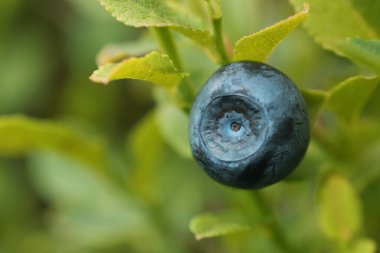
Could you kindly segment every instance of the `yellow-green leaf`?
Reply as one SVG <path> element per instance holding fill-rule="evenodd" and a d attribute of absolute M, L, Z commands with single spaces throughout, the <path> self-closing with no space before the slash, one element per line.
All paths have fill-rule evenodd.
<path fill-rule="evenodd" d="M 349 181 L 342 177 L 337 175 L 331 175 L 321 187 L 319 193 L 319 198 L 318 219 L 322 231 L 328 238 L 345 241 L 349 241 L 359 229 L 361 225 L 362 221 L 361 205 L 359 197 Z"/>
<path fill-rule="evenodd" d="M 353 244 L 349 249 L 347 253 L 375 253 L 377 248 L 376 242 L 373 240 L 366 238 L 363 238 L 356 240 Z"/>
<path fill-rule="evenodd" d="M 43 149 L 50 150 L 67 155 L 83 162 L 93 167 L 103 169 L 105 165 L 105 147 L 101 140 L 83 135 L 73 129 L 52 121 L 34 119 L 24 116 L 17 115 L 15 116 L 6 116 L 0 117 L 0 156 L 17 156 L 24 155 L 30 152 Z"/>
<path fill-rule="evenodd" d="M 371 77 L 355 76 L 357 77 L 352 77 L 344 81 L 332 88 L 326 102 L 326 108 L 330 110 L 336 114 L 340 120 L 347 122 L 351 120 L 358 116 L 372 93 L 377 86 L 379 82 L 379 77 Z"/>
<path fill-rule="evenodd" d="M 222 236 L 244 232 L 250 230 L 251 228 L 247 223 L 243 221 L 240 213 L 240 215 L 235 212 L 222 212 L 220 213 L 208 213 L 202 214 L 192 218 L 190 222 L 190 229 L 194 234 L 197 240 L 200 240 L 206 238 Z"/>
<path fill-rule="evenodd" d="M 354 8 L 350 0 L 308 0 L 310 7 L 309 18 L 304 23 L 306 28 L 316 41 L 326 48 L 334 51 L 339 54 L 342 54 L 341 50 L 336 44 L 336 42 L 349 37 L 360 37 L 366 39 L 375 38 L 376 34 L 372 28 L 368 25 L 357 9 Z M 302 8 L 302 4 L 305 0 L 289 0 L 292 5 L 297 9 Z"/>
<path fill-rule="evenodd" d="M 214 45 L 214 40 L 212 35 L 207 31 L 203 31 L 189 28 L 179 27 L 170 27 L 174 30 L 189 38 L 200 45 L 207 48 L 212 48 Z"/>
<path fill-rule="evenodd" d="M 129 26 L 140 27 L 168 27 L 172 28 L 200 44 L 212 43 L 211 34 L 203 28 L 201 20 L 187 11 L 180 8 L 180 4 L 173 1 L 172 2 L 161 0 L 146 0 L 142 1 L 128 0 L 100 0 L 100 2 L 111 15 L 121 22 Z"/>
<path fill-rule="evenodd" d="M 380 74 L 380 40 L 366 40 L 359 38 L 350 38 L 338 43 L 343 54 L 345 55 L 360 65 L 365 66 L 374 71 L 378 74 Z"/>
<path fill-rule="evenodd" d="M 175 26 L 190 27 L 194 29 L 202 27 L 201 26 L 200 20 L 195 17 L 191 16 L 189 12 L 184 12 L 179 5 L 172 2 L 161 0 L 146 0 L 142 1 L 130 0 L 100 0 L 100 2 L 106 9 L 109 12 L 119 21 L 125 23 L 126 25 L 138 27 L 146 27 L 150 26 L 159 27 Z"/>
<path fill-rule="evenodd" d="M 221 1 L 219 0 L 203 0 L 208 3 L 210 12 L 213 19 L 218 19 L 222 18 L 222 14 Z"/>
<path fill-rule="evenodd" d="M 380 32 L 380 20 L 378 16 L 380 12 L 380 1 L 378 0 L 351 0 L 352 4 L 361 14 L 365 19 L 368 24 L 375 30 L 376 30 L 379 35 Z"/>
<path fill-rule="evenodd" d="M 92 81 L 106 84 L 114 80 L 130 78 L 148 81 L 163 87 L 168 88 L 176 86 L 182 80 L 182 75 L 178 72 L 173 63 L 168 56 L 155 51 L 154 51 L 144 57 L 140 58 L 130 58 L 118 63 L 109 63 L 99 67 L 99 69 L 94 72 L 90 78 Z"/>
<path fill-rule="evenodd" d="M 128 58 L 133 57 L 141 57 L 145 55 L 154 50 L 157 50 L 157 45 L 152 41 L 148 39 L 144 38 L 136 41 L 120 43 L 116 43 L 108 44 L 104 47 L 101 50 L 98 54 L 96 59 L 98 66 L 104 65 L 108 63 L 116 63 Z"/>
<path fill-rule="evenodd" d="M 242 37 L 235 45 L 233 61 L 237 61 L 246 60 L 259 61 L 264 62 L 270 54 L 277 45 L 290 33 L 307 17 L 309 9 L 305 5 L 305 9 L 297 14 L 277 23 L 258 32 L 248 36 Z"/>
<path fill-rule="evenodd" d="M 302 89 L 301 92 L 304 98 L 307 105 L 308 112 L 310 121 L 313 122 L 319 111 L 321 110 L 324 103 L 326 99 L 328 93 L 326 91 L 320 90 Z"/>

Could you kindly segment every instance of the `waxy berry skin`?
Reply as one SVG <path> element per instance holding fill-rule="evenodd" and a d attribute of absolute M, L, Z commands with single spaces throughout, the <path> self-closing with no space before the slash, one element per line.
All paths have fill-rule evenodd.
<path fill-rule="evenodd" d="M 282 73 L 269 65 L 257 62 L 243 61 L 229 64 L 216 71 L 208 80 L 197 96 L 193 104 L 190 116 L 189 136 L 193 156 L 199 164 L 212 178 L 221 183 L 232 187 L 249 189 L 265 187 L 283 179 L 295 169 L 305 154 L 309 141 L 309 125 L 308 116 L 304 99 L 292 81 Z"/>

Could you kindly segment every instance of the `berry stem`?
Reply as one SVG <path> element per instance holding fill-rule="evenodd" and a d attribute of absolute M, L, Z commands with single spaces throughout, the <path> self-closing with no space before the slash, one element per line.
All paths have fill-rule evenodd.
<path fill-rule="evenodd" d="M 153 32 L 154 32 L 162 50 L 164 52 L 168 55 L 179 72 L 184 72 L 183 66 L 180 59 L 175 42 L 174 43 L 173 37 L 169 29 L 165 27 L 158 28 L 152 28 Z M 187 76 L 185 76 L 179 85 L 177 91 L 179 95 L 182 106 L 185 111 L 188 111 L 195 96 L 192 86 Z"/>
<path fill-rule="evenodd" d="M 283 230 L 280 225 L 279 221 L 277 220 L 272 208 L 260 191 L 252 191 L 252 196 L 256 204 L 264 218 L 264 219 L 268 221 L 267 225 L 268 225 L 270 229 L 273 236 L 273 239 L 284 252 L 294 253 L 298 251 L 289 243 Z"/>
<path fill-rule="evenodd" d="M 216 50 L 219 56 L 220 63 L 223 65 L 224 65 L 230 62 L 230 60 L 227 53 L 224 42 L 222 30 L 222 18 L 218 18 L 212 20 L 214 35 Z"/>

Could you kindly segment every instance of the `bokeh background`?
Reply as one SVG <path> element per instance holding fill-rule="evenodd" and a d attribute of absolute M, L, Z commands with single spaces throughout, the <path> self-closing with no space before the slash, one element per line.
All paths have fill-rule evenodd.
<path fill-rule="evenodd" d="M 0 253 L 27 252 L 217 252 L 282 252 L 272 237 L 270 230 L 259 223 L 260 208 L 249 192 L 227 188 L 214 182 L 186 155 L 188 149 L 174 150 L 179 144 L 166 139 L 168 132 L 159 125 L 164 120 L 180 120 L 170 111 L 160 120 L 155 115 L 157 95 L 150 85 L 142 81 L 122 80 L 106 86 L 92 83 L 88 78 L 96 68 L 96 54 L 108 43 L 134 41 L 151 34 L 149 30 L 127 27 L 115 20 L 95 0 L 0 0 L 0 112 L 1 116 L 19 114 L 63 124 L 87 136 L 95 136 L 105 147 L 108 164 L 105 172 L 100 173 L 75 159 L 50 150 L 37 149 L 24 155 L 0 157 Z M 316 200 L 315 194 L 320 170 L 326 170 L 326 161 L 330 159 L 321 145 L 312 140 L 307 158 L 294 175 L 286 181 L 263 190 L 291 243 L 308 252 L 323 252 L 326 241 L 320 232 L 315 218 Z M 324 50 L 312 40 L 303 29 L 299 28 L 276 49 L 268 62 L 284 72 L 303 88 L 326 89 L 361 71 L 347 60 Z M 231 44 L 244 35 L 248 35 L 291 15 L 295 12 L 285 0 L 235 0 L 222 2 L 224 14 L 223 28 Z M 197 241 L 188 228 L 190 219 L 199 213 L 226 210 L 247 217 L 254 230 L 226 237 Z M 218 66 L 211 62 L 195 44 L 177 34 L 181 58 L 198 89 Z M 380 181 L 374 176 L 369 186 L 362 192 L 366 227 L 363 233 L 380 242 L 380 220 L 378 199 L 380 192 Z M 365 109 L 378 127 L 379 88 Z M 180 129 L 181 139 L 186 138 L 186 130 Z M 378 158 L 367 163 L 379 163 Z"/>

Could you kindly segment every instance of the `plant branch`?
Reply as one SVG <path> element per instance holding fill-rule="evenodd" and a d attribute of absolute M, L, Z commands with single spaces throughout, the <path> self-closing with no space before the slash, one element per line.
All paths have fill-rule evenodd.
<path fill-rule="evenodd" d="M 174 40 L 169 28 L 163 27 L 158 28 L 152 28 L 157 38 L 161 48 L 170 58 L 173 62 L 178 71 L 184 72 L 183 66 L 180 59 Z M 188 112 L 191 104 L 195 96 L 193 91 L 192 86 L 189 81 L 188 77 L 184 77 L 184 78 L 179 85 L 177 91 L 179 94 L 180 98 L 183 109 Z"/>
<path fill-rule="evenodd" d="M 160 28 L 152 28 L 157 38 L 161 48 L 170 58 L 173 62 L 176 67 L 179 71 L 183 72 L 183 68 L 178 54 L 177 49 L 170 31 L 169 28 L 164 27 Z"/>
<path fill-rule="evenodd" d="M 272 209 L 267 202 L 261 192 L 257 191 L 252 191 L 252 196 L 259 209 L 262 214 L 268 221 L 268 225 L 272 233 L 274 241 L 276 242 L 281 249 L 285 252 L 294 253 L 298 251 L 289 243 L 283 230 L 280 226 L 279 222 L 278 222 Z"/>
<path fill-rule="evenodd" d="M 222 31 L 222 19 L 220 18 L 216 19 L 213 19 L 212 23 L 213 25 L 216 50 L 218 54 L 220 61 L 221 64 L 226 64 L 230 62 L 225 46 Z"/>

